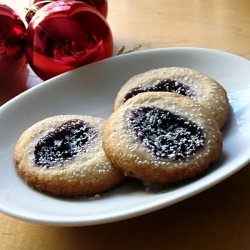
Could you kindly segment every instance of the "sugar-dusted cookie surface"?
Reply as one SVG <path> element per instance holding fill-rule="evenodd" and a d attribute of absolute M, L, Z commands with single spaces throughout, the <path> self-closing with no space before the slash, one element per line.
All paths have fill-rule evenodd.
<path fill-rule="evenodd" d="M 111 114 L 104 124 L 103 147 L 107 155 L 114 164 L 127 176 L 134 177 L 146 182 L 155 183 L 172 183 L 187 179 L 199 175 L 211 165 L 220 156 L 222 148 L 222 135 L 218 125 L 211 113 L 200 104 L 188 97 L 167 92 L 148 92 L 141 93 L 130 99 L 123 105 Z"/>
<path fill-rule="evenodd" d="M 14 163 L 18 173 L 28 185 L 40 191 L 54 196 L 63 197 L 68 197 L 91 196 L 104 192 L 116 186 L 122 182 L 124 178 L 120 171 L 114 168 L 102 149 L 102 136 L 104 120 L 96 117 L 76 115 L 59 115 L 42 120 L 25 130 L 16 143 L 14 153 Z"/>
<path fill-rule="evenodd" d="M 226 91 L 219 83 L 210 77 L 202 73 L 192 69 L 180 67 L 165 67 L 167 68 L 162 68 L 150 70 L 132 77 L 122 86 L 115 99 L 114 104 L 114 110 L 115 110 L 132 97 L 142 92 L 153 92 L 162 91 L 173 92 L 190 97 L 197 101 L 207 108 L 213 115 L 221 128 L 223 127 L 229 116 L 229 104 Z"/>

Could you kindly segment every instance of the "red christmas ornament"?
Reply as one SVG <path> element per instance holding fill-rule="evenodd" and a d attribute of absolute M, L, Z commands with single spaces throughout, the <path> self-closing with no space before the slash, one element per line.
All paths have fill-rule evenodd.
<path fill-rule="evenodd" d="M 24 24 L 20 18 L 14 10 L 4 4 L 0 3 L 0 86 L 3 86 L 11 77 L 12 79 L 25 64 L 25 57 L 24 53 L 25 47 L 25 35 L 26 29 Z"/>
<path fill-rule="evenodd" d="M 57 1 L 48 4 L 41 8 L 34 16 L 28 26 L 26 36 L 27 43 L 26 48 L 26 56 L 31 67 L 34 71 L 41 79 L 45 80 L 62 73 L 76 68 L 80 66 L 112 56 L 113 44 L 112 34 L 109 26 L 104 17 L 96 10 L 83 2 L 75 1 Z"/>
<path fill-rule="evenodd" d="M 25 42 L 25 27 L 23 23 L 15 11 L 6 5 L 0 3 L 0 105 L 27 89 L 26 82 L 27 77 L 27 73 L 26 60 L 24 52 Z"/>
<path fill-rule="evenodd" d="M 29 8 L 25 17 L 25 20 L 29 23 L 34 15 L 37 11 L 38 10 L 47 4 L 59 0 L 34 0 L 32 6 Z M 108 5 L 107 0 L 77 0 L 86 3 L 98 10 L 106 19 L 108 10 Z M 68 0 L 64 0 L 65 2 L 70 1 Z"/>

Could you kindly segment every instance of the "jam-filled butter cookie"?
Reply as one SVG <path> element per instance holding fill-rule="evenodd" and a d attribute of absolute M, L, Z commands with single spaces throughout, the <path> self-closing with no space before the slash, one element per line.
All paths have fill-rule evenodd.
<path fill-rule="evenodd" d="M 76 115 L 59 115 L 42 120 L 27 129 L 19 138 L 16 144 L 14 152 L 14 161 L 17 172 L 24 180 L 29 185 L 35 189 L 48 194 L 60 197 L 68 197 L 91 196 L 104 192 L 116 186 L 122 182 L 124 177 L 118 169 L 114 168 L 102 149 L 102 144 L 101 140 L 102 136 L 104 120 L 96 117 Z"/>
<path fill-rule="evenodd" d="M 212 162 L 216 161 L 221 153 L 222 147 L 222 135 L 217 123 L 211 113 L 200 104 L 188 97 L 176 94 L 165 92 L 148 92 L 141 93 L 130 99 L 118 109 L 112 113 L 106 121 L 104 126 L 103 147 L 107 155 L 113 163 L 127 176 L 134 177 L 146 182 L 153 183 L 172 183 L 194 177 L 200 174 L 209 167 Z"/>
<path fill-rule="evenodd" d="M 162 91 L 178 93 L 179 94 L 190 97 L 202 104 L 212 113 L 218 123 L 220 128 L 222 128 L 227 120 L 229 115 L 229 104 L 227 94 L 224 88 L 216 81 L 210 77 L 202 73 L 189 68 L 177 67 L 167 67 L 165 68 L 161 68 L 150 70 L 132 77 L 122 86 L 115 99 L 114 106 L 114 110 L 115 110 L 133 96 L 143 92 L 153 92 Z"/>

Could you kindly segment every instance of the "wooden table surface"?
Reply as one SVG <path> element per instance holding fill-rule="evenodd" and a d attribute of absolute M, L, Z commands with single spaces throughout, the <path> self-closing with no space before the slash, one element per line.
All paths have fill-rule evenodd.
<path fill-rule="evenodd" d="M 22 221 L 0 213 L 0 250 L 22 250 L 26 249 L 39 250 L 110 249 L 173 249 L 192 250 L 196 249 L 246 250 L 250 248 L 250 164 L 230 178 L 202 193 L 177 204 L 146 215 L 124 221 L 96 226 L 68 228 L 35 224 Z M 108 0 L 109 8 L 108 21 L 114 34 L 115 50 L 125 45 L 128 50 L 140 43 L 142 49 L 162 47 L 182 46 L 203 47 L 224 50 L 241 56 L 250 59 L 250 0 L 155 0 Z M 23 7 L 20 2 L 25 6 L 25 1 L 8 0 L 4 2 L 20 11 Z M 31 71 L 28 81 L 36 81 L 36 76 Z"/>

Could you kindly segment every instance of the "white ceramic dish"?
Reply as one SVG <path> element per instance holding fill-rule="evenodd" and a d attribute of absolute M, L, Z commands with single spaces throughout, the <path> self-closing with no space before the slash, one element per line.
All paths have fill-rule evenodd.
<path fill-rule="evenodd" d="M 178 202 L 196 194 L 220 182 L 240 169 L 250 161 L 250 131 L 249 127 L 250 121 L 250 62 L 238 56 L 223 52 L 214 50 L 194 48 L 172 48 L 168 49 L 157 49 L 132 53 L 127 55 L 117 56 L 104 61 L 89 65 L 67 73 L 50 80 L 21 94 L 4 105 L 0 109 L 0 211 L 15 217 L 33 222 L 67 226 L 100 224 L 129 218 L 151 212 Z M 224 147 L 221 159 L 207 174 L 193 181 L 167 189 L 146 192 L 143 186 L 137 183 L 129 183 L 96 199 L 90 200 L 67 200 L 52 198 L 29 188 L 16 174 L 12 161 L 13 148 L 16 140 L 23 130 L 39 120 L 52 115 L 73 113 L 78 114 L 89 114 L 106 118 L 110 114 L 114 97 L 123 82 L 133 75 L 149 69 L 167 66 L 183 66 L 192 68 L 208 74 L 220 82 L 228 92 L 232 109 L 230 121 L 224 131 Z"/>

